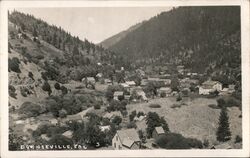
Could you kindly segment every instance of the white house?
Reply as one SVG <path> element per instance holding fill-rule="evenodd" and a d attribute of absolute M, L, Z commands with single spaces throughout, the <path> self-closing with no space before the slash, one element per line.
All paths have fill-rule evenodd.
<path fill-rule="evenodd" d="M 117 130 L 117 132 L 113 138 L 112 141 L 112 147 L 116 150 L 132 149 L 133 150 L 139 149 L 140 147 L 141 142 L 139 136 L 137 132 L 134 128 L 130 129 Z"/>
<path fill-rule="evenodd" d="M 130 86 L 131 86 L 131 87 L 136 85 L 137 84 L 133 81 L 126 81 L 125 83 Z"/>
<path fill-rule="evenodd" d="M 165 96 L 170 96 L 172 91 L 173 90 L 169 87 L 162 87 L 158 89 L 157 92 L 159 96 L 162 96 L 160 95 L 164 93 L 167 95 Z"/>
<path fill-rule="evenodd" d="M 115 91 L 113 97 L 114 95 L 113 99 L 115 100 L 119 100 L 119 97 L 125 96 L 124 95 L 123 91 Z"/>
<path fill-rule="evenodd" d="M 85 77 L 87 78 L 83 78 L 82 81 L 83 82 L 92 83 L 90 84 L 95 84 L 96 82 L 95 78 L 93 77 Z"/>
<path fill-rule="evenodd" d="M 199 88 L 199 94 L 202 95 L 207 95 L 211 93 L 211 92 L 215 92 L 217 90 L 219 93 L 222 89 L 222 85 L 221 83 L 217 81 L 213 81 L 209 80 L 210 81 L 207 81 L 203 83 L 202 84 Z"/>

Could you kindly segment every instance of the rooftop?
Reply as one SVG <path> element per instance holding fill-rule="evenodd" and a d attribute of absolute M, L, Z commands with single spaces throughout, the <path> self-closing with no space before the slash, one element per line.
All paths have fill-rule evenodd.
<path fill-rule="evenodd" d="M 123 95 L 123 91 L 115 91 L 114 94 L 114 96 L 122 96 Z"/>
<path fill-rule="evenodd" d="M 131 147 L 134 142 L 139 142 L 140 140 L 139 136 L 137 132 L 133 127 L 132 129 L 128 129 L 120 130 L 117 131 L 117 135 L 118 135 L 123 145 L 128 146 L 126 147 Z"/>
<path fill-rule="evenodd" d="M 164 134 L 165 133 L 162 127 L 160 125 L 159 127 L 155 127 L 155 129 L 158 135 L 159 134 Z"/>

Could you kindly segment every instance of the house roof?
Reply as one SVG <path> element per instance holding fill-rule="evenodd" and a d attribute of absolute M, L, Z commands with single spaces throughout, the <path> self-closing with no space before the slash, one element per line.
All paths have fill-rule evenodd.
<path fill-rule="evenodd" d="M 122 96 L 123 95 L 123 91 L 115 91 L 114 94 L 114 96 Z"/>
<path fill-rule="evenodd" d="M 136 142 L 140 141 L 139 135 L 138 135 L 137 131 L 133 128 L 131 129 L 119 130 L 117 131 L 117 135 L 118 135 L 120 139 L 122 144 L 125 146 L 130 147 L 132 146 L 134 142 Z"/>
<path fill-rule="evenodd" d="M 65 132 L 62 134 L 62 135 L 68 138 L 72 138 L 72 136 L 73 132 L 69 130 Z"/>
<path fill-rule="evenodd" d="M 104 79 L 105 82 L 113 82 L 109 79 Z"/>
<path fill-rule="evenodd" d="M 159 127 L 155 127 L 155 129 L 158 135 L 159 134 L 164 134 L 165 133 L 162 127 L 160 125 Z"/>
<path fill-rule="evenodd" d="M 82 117 L 79 115 L 67 115 L 67 120 L 82 120 Z"/>
<path fill-rule="evenodd" d="M 124 87 L 125 88 L 131 87 L 126 83 L 121 83 L 120 85 Z"/>
<path fill-rule="evenodd" d="M 90 81 L 95 81 L 95 78 L 93 77 L 87 77 L 87 80 Z"/>
<path fill-rule="evenodd" d="M 159 91 L 167 93 L 171 93 L 171 91 L 172 91 L 170 87 L 161 87 L 159 90 Z"/>
<path fill-rule="evenodd" d="M 129 86 L 135 85 L 137 84 L 133 81 L 126 81 L 126 84 L 131 85 Z"/>
<path fill-rule="evenodd" d="M 109 118 L 110 119 L 115 116 L 119 116 L 122 117 L 122 115 L 120 111 L 112 111 L 114 112 L 107 113 L 102 117 L 107 118 Z"/>
<path fill-rule="evenodd" d="M 210 80 L 206 81 L 203 83 L 202 84 L 202 88 L 206 89 L 210 89 L 214 87 L 213 86 L 217 84 L 221 84 L 221 83 L 217 81 L 213 81 Z"/>

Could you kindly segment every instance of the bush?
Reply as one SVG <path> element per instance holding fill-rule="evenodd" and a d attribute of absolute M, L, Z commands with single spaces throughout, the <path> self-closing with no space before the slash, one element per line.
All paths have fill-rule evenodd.
<path fill-rule="evenodd" d="M 28 76 L 33 80 L 34 80 L 33 75 L 33 73 L 32 72 L 28 72 Z"/>
<path fill-rule="evenodd" d="M 132 121 L 133 121 L 135 116 L 136 116 L 136 111 L 134 109 L 134 112 L 133 110 L 129 116 L 129 120 Z"/>
<path fill-rule="evenodd" d="M 209 147 L 209 141 L 206 139 L 204 139 L 203 144 L 204 147 L 207 148 Z"/>
<path fill-rule="evenodd" d="M 181 104 L 174 104 L 170 107 L 173 108 L 180 108 L 181 106 Z"/>
<path fill-rule="evenodd" d="M 208 106 L 213 109 L 220 109 L 217 105 L 213 104 L 209 104 Z"/>
<path fill-rule="evenodd" d="M 62 108 L 59 112 L 59 117 L 61 118 L 65 118 L 67 115 L 67 111 L 63 109 Z"/>
<path fill-rule="evenodd" d="M 27 95 L 23 88 L 21 88 L 20 92 L 23 97 L 27 97 Z"/>
<path fill-rule="evenodd" d="M 143 111 L 142 113 L 141 111 L 137 113 L 137 117 L 144 116 L 145 115 Z"/>
<path fill-rule="evenodd" d="M 238 134 L 235 138 L 235 143 L 238 143 L 242 142 L 242 139 Z"/>
<path fill-rule="evenodd" d="M 161 105 L 157 104 L 150 104 L 149 107 L 152 108 L 161 108 Z"/>
<path fill-rule="evenodd" d="M 198 148 L 202 148 L 202 142 L 196 139 L 188 138 L 183 137 L 181 134 L 173 133 L 167 133 L 167 134 L 159 136 L 160 137 L 156 138 L 156 144 L 160 147 L 166 149 L 183 149 Z"/>
<path fill-rule="evenodd" d="M 35 57 L 39 60 L 44 59 L 44 56 L 42 55 L 38 55 Z"/>
<path fill-rule="evenodd" d="M 68 93 L 68 89 L 66 87 L 62 86 L 61 85 L 61 90 L 63 95 L 67 94 Z"/>
<path fill-rule="evenodd" d="M 226 103 L 224 99 L 223 98 L 219 98 L 218 100 L 217 98 L 217 105 L 220 109 L 221 108 L 225 107 Z"/>
<path fill-rule="evenodd" d="M 164 92 L 160 93 L 160 97 L 164 98 L 165 96 L 166 98 L 166 94 L 167 93 Z"/>
<path fill-rule="evenodd" d="M 49 97 L 51 93 L 52 93 L 51 88 L 48 82 L 46 81 L 45 81 L 42 87 L 43 90 L 48 92 Z"/>
<path fill-rule="evenodd" d="M 229 97 L 231 98 L 228 98 L 227 103 L 226 103 L 228 107 L 237 106 L 237 107 L 240 106 L 241 102 L 240 104 L 240 101 L 239 101 L 233 97 Z"/>
<path fill-rule="evenodd" d="M 99 105 L 98 103 L 94 105 L 94 109 L 100 109 L 101 108 L 100 103 Z"/>
<path fill-rule="evenodd" d="M 130 121 L 127 125 L 127 128 L 130 129 L 131 128 L 135 128 L 136 130 L 137 126 L 136 124 L 133 120 L 131 123 Z"/>
<path fill-rule="evenodd" d="M 21 71 L 19 67 L 20 62 L 18 58 L 14 57 L 11 59 L 9 57 L 8 61 L 8 65 L 9 69 L 10 70 L 17 73 L 21 73 Z"/>
<path fill-rule="evenodd" d="M 37 116 L 43 112 L 44 112 L 44 111 L 41 106 L 30 102 L 24 102 L 21 106 L 19 110 L 19 114 L 23 114 L 27 116 L 28 117 L 33 117 Z"/>
<path fill-rule="evenodd" d="M 58 90 L 60 90 L 60 88 L 61 88 L 59 83 L 57 81 L 54 85 L 54 88 Z"/>
<path fill-rule="evenodd" d="M 182 98 L 179 94 L 176 99 L 176 101 L 181 101 L 182 99 Z"/>
<path fill-rule="evenodd" d="M 112 123 L 117 124 L 115 125 L 119 125 L 122 121 L 122 118 L 119 116 L 115 116 L 113 120 L 112 119 Z"/>
<path fill-rule="evenodd" d="M 11 85 L 9 85 L 9 96 L 11 96 L 11 97 L 16 99 L 16 95 L 18 94 L 15 93 L 16 91 L 15 87 Z"/>

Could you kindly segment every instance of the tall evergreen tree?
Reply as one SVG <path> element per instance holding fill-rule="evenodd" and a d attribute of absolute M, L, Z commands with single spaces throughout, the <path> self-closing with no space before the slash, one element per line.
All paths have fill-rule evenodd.
<path fill-rule="evenodd" d="M 218 127 L 216 135 L 217 135 L 217 140 L 223 142 L 227 141 L 231 139 L 231 134 L 229 124 L 229 118 L 227 113 L 226 108 L 222 108 L 221 111 L 219 121 L 219 127 Z"/>

